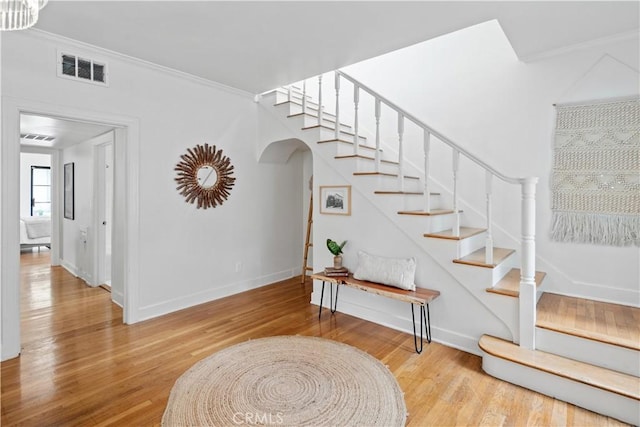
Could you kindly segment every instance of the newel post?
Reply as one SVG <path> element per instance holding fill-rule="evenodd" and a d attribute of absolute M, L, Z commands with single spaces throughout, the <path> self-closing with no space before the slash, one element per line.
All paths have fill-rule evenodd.
<path fill-rule="evenodd" d="M 337 140 L 339 139 L 340 129 L 339 106 L 340 84 L 340 75 L 336 70 L 334 84 L 336 96 L 335 119 L 335 139 Z"/>
<path fill-rule="evenodd" d="M 359 93 L 359 86 L 354 83 L 354 135 L 353 139 L 354 149 L 354 155 L 357 156 L 359 155 L 359 137 L 358 130 L 359 132 L 358 123 L 358 115 Z"/>
<path fill-rule="evenodd" d="M 319 75 L 318 78 L 318 126 L 322 126 L 323 114 L 322 93 L 322 75 Z"/>
<path fill-rule="evenodd" d="M 375 148 L 376 146 L 375 157 L 375 171 L 376 173 L 380 172 L 380 143 L 381 145 L 380 138 L 380 127 L 381 107 L 381 103 L 380 99 L 376 98 L 375 101 L 375 129 L 376 136 L 375 134 L 376 141 Z"/>
<path fill-rule="evenodd" d="M 522 182 L 522 202 L 521 213 L 522 217 L 521 272 L 519 299 L 520 342 L 520 346 L 529 349 L 535 349 L 536 300 L 535 265 L 535 226 L 536 216 L 535 195 L 538 178 L 535 177 L 525 178 Z"/>

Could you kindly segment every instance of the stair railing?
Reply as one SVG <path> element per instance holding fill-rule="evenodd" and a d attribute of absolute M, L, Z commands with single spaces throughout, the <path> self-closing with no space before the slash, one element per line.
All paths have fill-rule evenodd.
<path fill-rule="evenodd" d="M 411 122 L 423 131 L 424 178 L 424 206 L 426 214 L 431 213 L 430 190 L 430 151 L 433 136 L 452 149 L 453 201 L 454 224 L 452 231 L 454 236 L 460 236 L 460 214 L 458 196 L 458 184 L 460 160 L 461 155 L 485 170 L 486 219 L 487 230 L 486 235 L 486 264 L 493 264 L 492 200 L 493 178 L 496 177 L 507 183 L 521 186 L 521 269 L 519 306 L 520 336 L 520 345 L 530 349 L 535 349 L 536 286 L 535 281 L 535 195 L 538 177 L 509 177 L 498 171 L 478 157 L 366 85 L 338 69 L 334 77 L 335 99 L 335 140 L 340 139 L 340 100 L 341 78 L 348 81 L 354 86 L 353 97 L 354 114 L 353 119 L 353 155 L 358 157 L 360 152 L 359 106 L 361 91 L 369 94 L 375 101 L 375 172 L 380 172 L 381 152 L 380 120 L 382 104 L 397 114 L 398 155 L 398 190 L 404 192 L 405 148 L 405 121 Z M 322 95 L 322 76 L 318 76 L 318 126 L 322 125 L 323 116 Z M 308 112 L 306 79 L 303 83 L 303 113 Z"/>

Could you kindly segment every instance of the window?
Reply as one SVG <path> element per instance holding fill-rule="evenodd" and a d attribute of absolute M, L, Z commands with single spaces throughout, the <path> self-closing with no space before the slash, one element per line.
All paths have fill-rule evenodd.
<path fill-rule="evenodd" d="M 49 166 L 31 166 L 31 216 L 51 216 L 51 171 Z"/>
<path fill-rule="evenodd" d="M 103 85 L 107 85 L 106 77 L 107 78 L 106 64 L 102 63 L 73 54 L 63 53 L 59 53 L 58 70 L 58 76 L 63 77 L 76 79 L 83 81 L 95 83 Z"/>

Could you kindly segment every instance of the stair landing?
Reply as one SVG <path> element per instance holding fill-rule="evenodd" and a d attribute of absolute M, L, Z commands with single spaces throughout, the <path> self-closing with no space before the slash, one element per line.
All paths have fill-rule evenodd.
<path fill-rule="evenodd" d="M 537 304 L 537 327 L 577 336 L 640 351 L 640 308 L 633 307 L 578 298 L 549 293 L 544 293 Z"/>

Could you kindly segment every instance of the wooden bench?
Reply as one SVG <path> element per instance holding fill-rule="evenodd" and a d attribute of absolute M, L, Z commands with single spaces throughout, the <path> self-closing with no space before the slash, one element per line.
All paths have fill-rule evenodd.
<path fill-rule="evenodd" d="M 357 289 L 385 297 L 394 299 L 410 303 L 411 307 L 413 326 L 414 344 L 416 352 L 419 354 L 423 351 L 424 334 L 426 333 L 427 342 L 431 343 L 431 333 L 429 307 L 429 303 L 440 295 L 439 291 L 422 288 L 418 288 L 414 291 L 405 290 L 373 282 L 365 281 L 356 279 L 350 274 L 346 277 L 339 277 L 327 276 L 322 273 L 315 273 L 311 275 L 311 279 L 322 281 L 321 299 L 319 307 L 319 320 L 321 317 L 323 305 L 325 283 L 330 283 L 330 302 L 329 306 L 331 313 L 336 313 L 338 298 L 338 293 L 340 285 Z M 420 306 L 420 346 L 418 346 L 418 339 L 415 321 L 414 305 Z M 333 297 L 333 284 L 336 284 L 335 300 Z M 423 334 L 423 324 L 425 332 Z"/>

